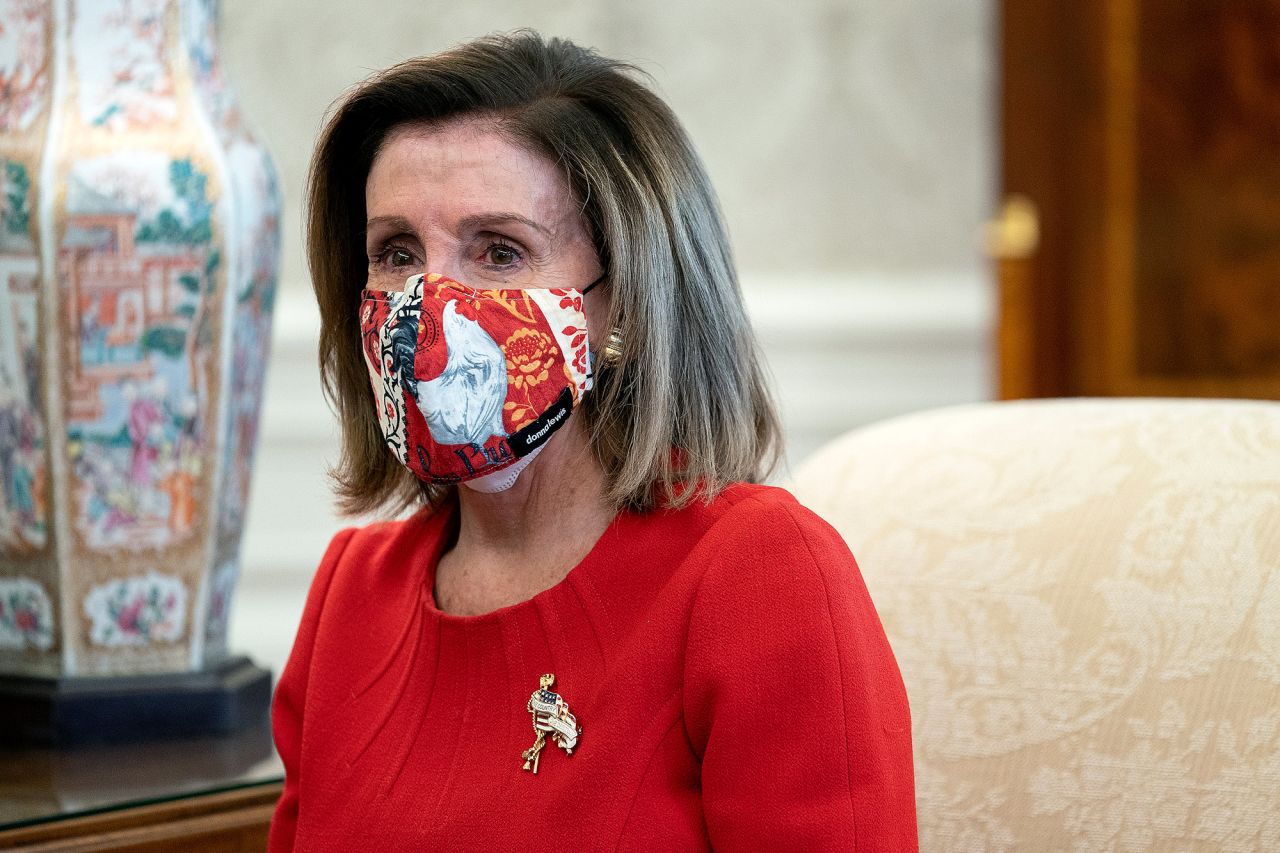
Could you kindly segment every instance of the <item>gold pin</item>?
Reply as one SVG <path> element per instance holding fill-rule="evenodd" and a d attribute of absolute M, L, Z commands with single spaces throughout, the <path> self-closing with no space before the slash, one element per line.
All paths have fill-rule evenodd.
<path fill-rule="evenodd" d="M 553 673 L 540 676 L 540 688 L 532 693 L 526 708 L 531 714 L 536 737 L 535 744 L 521 754 L 525 761 L 522 769 L 537 773 L 539 758 L 549 732 L 553 741 L 571 755 L 582 730 L 562 696 L 550 689 L 556 679 Z"/>

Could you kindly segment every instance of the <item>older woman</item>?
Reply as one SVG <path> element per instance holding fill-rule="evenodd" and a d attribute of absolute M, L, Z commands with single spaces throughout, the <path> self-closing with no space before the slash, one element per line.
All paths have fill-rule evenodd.
<path fill-rule="evenodd" d="M 345 510 L 416 509 L 407 519 L 343 530 L 332 541 L 313 582 L 293 652 L 275 693 L 274 728 L 287 779 L 271 828 L 271 850 L 511 850 L 531 846 L 568 850 L 905 850 L 916 846 L 908 707 L 896 665 L 850 552 L 833 530 L 782 490 L 760 485 L 779 442 L 715 196 L 696 154 L 671 111 L 623 66 L 570 43 L 526 33 L 477 41 L 380 72 L 348 95 L 324 129 L 310 175 L 308 247 L 322 318 L 320 352 L 327 390 L 341 418 L 343 446 L 333 477 Z"/>

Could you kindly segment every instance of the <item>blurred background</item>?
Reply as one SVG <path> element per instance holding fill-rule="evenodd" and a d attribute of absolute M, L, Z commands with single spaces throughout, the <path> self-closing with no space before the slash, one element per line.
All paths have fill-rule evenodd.
<path fill-rule="evenodd" d="M 642 67 L 684 123 L 704 159 L 725 208 L 744 286 L 780 400 L 792 465 L 847 428 L 903 412 L 989 397 L 994 393 L 989 341 L 994 310 L 993 281 L 980 236 L 996 200 L 996 6 L 986 0 L 833 0 L 708 2 L 580 0 L 551 4 L 515 0 L 451 3 L 393 0 L 359 3 L 306 0 L 223 0 L 221 45 L 226 71 L 256 132 L 277 159 L 285 203 L 282 274 L 240 585 L 232 612 L 231 647 L 279 673 L 292 642 L 308 583 L 332 534 L 346 523 L 334 514 L 324 471 L 336 448 L 333 419 L 321 395 L 315 361 L 317 317 L 303 256 L 301 206 L 308 158 L 328 107 L 349 87 L 376 69 L 484 34 L 527 26 L 575 41 Z"/>
<path fill-rule="evenodd" d="M 774 376 L 793 466 L 824 442 L 850 428 L 913 410 L 993 398 L 1084 396 L 1280 397 L 1280 2 L 1276 0 L 1005 0 L 801 0 L 797 2 L 596 2 L 339 3 L 224 1 L 223 56 L 247 112 L 279 163 L 286 203 L 283 277 L 239 600 L 233 615 L 232 645 L 278 670 L 288 652 L 307 583 L 332 532 L 344 523 L 333 515 L 323 471 L 335 439 L 313 367 L 316 323 L 300 246 L 300 206 L 306 161 L 326 109 L 346 88 L 374 69 L 481 34 L 523 26 L 565 36 L 641 66 L 684 121 L 721 194 L 748 300 Z"/>

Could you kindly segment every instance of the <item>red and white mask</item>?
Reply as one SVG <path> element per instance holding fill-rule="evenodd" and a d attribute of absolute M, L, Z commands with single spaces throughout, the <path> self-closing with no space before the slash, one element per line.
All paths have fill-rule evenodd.
<path fill-rule="evenodd" d="M 378 408 L 380 426 L 391 452 L 422 481 L 438 484 L 462 483 L 481 491 L 499 491 L 512 485 L 519 473 L 568 417 L 593 384 L 582 296 L 600 281 L 581 289 L 474 289 L 436 274 L 410 276 L 403 291 L 363 290 L 360 317 L 364 355 Z"/>

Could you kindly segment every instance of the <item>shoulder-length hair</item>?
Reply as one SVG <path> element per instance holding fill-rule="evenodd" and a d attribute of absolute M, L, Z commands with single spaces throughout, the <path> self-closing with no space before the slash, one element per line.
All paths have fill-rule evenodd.
<path fill-rule="evenodd" d="M 607 476 L 608 498 L 618 507 L 680 506 L 697 496 L 709 498 L 729 483 L 766 477 L 779 457 L 779 427 L 743 303 L 722 215 L 706 172 L 677 119 L 664 102 L 637 80 L 638 70 L 566 41 L 520 31 L 471 41 L 440 54 L 405 61 L 370 77 L 346 95 L 324 126 L 310 169 L 307 198 L 307 252 L 321 317 L 319 356 L 324 389 L 341 422 L 341 455 L 331 472 L 340 508 L 349 514 L 440 502 L 448 489 L 422 484 L 386 449 L 362 352 L 358 318 L 360 293 L 367 278 L 365 184 L 374 159 L 393 128 L 468 117 L 493 116 L 500 132 L 562 166 L 590 231 L 612 292 L 609 330 L 591 330 L 597 348 L 616 330 L 619 350 L 606 359 L 597 350 L 595 384 L 579 408 L 592 451 Z"/>

